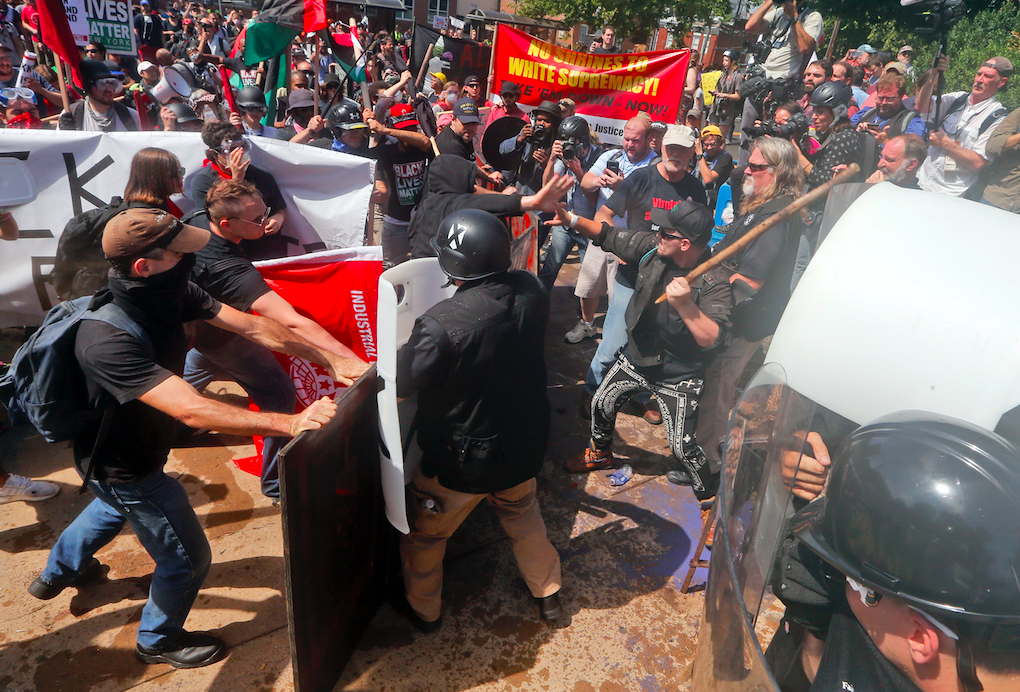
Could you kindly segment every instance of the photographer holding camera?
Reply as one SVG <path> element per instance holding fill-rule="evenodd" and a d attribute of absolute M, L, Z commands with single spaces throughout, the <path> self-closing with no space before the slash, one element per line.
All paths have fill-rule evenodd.
<path fill-rule="evenodd" d="M 575 115 L 564 119 L 557 130 L 557 139 L 553 143 L 542 181 L 547 183 L 557 175 L 568 175 L 574 178 L 574 184 L 567 194 L 565 210 L 586 218 L 593 218 L 595 214 L 594 193 L 590 196 L 581 189 L 581 180 L 602 154 L 604 150 L 591 142 L 589 124 L 583 117 Z M 577 232 L 562 225 L 553 225 L 550 232 L 550 244 L 539 274 L 539 278 L 547 290 L 551 290 L 566 257 L 574 246 L 578 247 L 579 258 L 583 260 L 589 239 Z"/>
<path fill-rule="evenodd" d="M 542 176 L 548 161 L 553 141 L 562 118 L 558 104 L 550 101 L 544 101 L 532 111 L 530 120 L 516 137 L 510 137 L 499 145 L 500 154 L 508 155 L 519 149 L 523 149 L 520 166 L 517 171 L 503 171 L 504 177 L 526 194 L 542 188 Z"/>
<path fill-rule="evenodd" d="M 823 28 L 822 14 L 805 6 L 801 0 L 785 2 L 778 8 L 772 0 L 766 0 L 747 20 L 745 30 L 752 33 L 761 31 L 762 39 L 756 46 L 756 62 L 763 67 L 766 79 L 787 79 L 799 76 L 816 47 Z M 750 123 L 763 118 L 755 99 L 746 98 L 741 122 Z M 750 154 L 752 138 L 742 133 L 740 145 L 740 165 L 746 164 Z"/>

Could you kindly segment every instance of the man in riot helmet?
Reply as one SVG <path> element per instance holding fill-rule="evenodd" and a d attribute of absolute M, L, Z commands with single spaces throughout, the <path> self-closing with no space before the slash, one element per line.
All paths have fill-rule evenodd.
<path fill-rule="evenodd" d="M 327 149 L 369 158 L 374 158 L 370 152 L 368 141 L 369 127 L 363 118 L 362 108 L 359 103 L 345 97 L 341 102 L 332 106 L 326 115 L 326 125 L 332 138 L 324 138 L 311 143 L 313 147 Z"/>
<path fill-rule="evenodd" d="M 791 675 L 782 675 L 785 689 L 810 682 L 811 692 L 855 690 L 1002 692 L 1020 687 L 1020 594 L 1015 577 L 1020 547 L 1020 510 L 1015 500 L 1020 490 L 1020 450 L 1000 436 L 960 420 L 925 412 L 909 411 L 887 415 L 850 433 L 833 459 L 824 495 L 810 503 L 791 519 L 794 539 L 781 553 L 773 582 L 777 595 L 794 608 L 812 632 Z"/>
<path fill-rule="evenodd" d="M 247 135 L 275 138 L 277 132 L 277 128 L 267 125 L 263 125 L 262 120 L 267 114 L 268 108 L 265 95 L 259 87 L 254 86 L 244 88 L 239 91 L 236 100 L 237 105 L 240 112 L 240 126 Z M 234 120 L 233 114 L 231 120 L 232 124 L 238 125 Z"/>
<path fill-rule="evenodd" d="M 544 346 L 550 299 L 536 277 L 525 271 L 510 271 L 511 236 L 503 222 L 485 211 L 465 209 L 446 216 L 431 242 L 442 269 L 457 288 L 455 295 L 435 305 L 417 319 L 410 337 L 397 356 L 397 396 L 406 398 L 418 392 L 417 435 L 424 456 L 408 487 L 412 531 L 400 540 L 406 602 L 397 604 L 417 628 L 428 633 L 441 627 L 442 564 L 447 540 L 483 498 L 491 504 L 511 539 L 519 568 L 544 620 L 553 620 L 563 612 L 557 597 L 561 582 L 559 554 L 549 541 L 537 501 L 535 479 L 544 461 L 550 426 L 550 409 L 546 394 Z"/>
<path fill-rule="evenodd" d="M 591 198 L 581 189 L 581 179 L 604 151 L 599 145 L 592 145 L 589 124 L 582 116 L 569 116 L 561 122 L 557 131 L 557 138 L 552 145 L 543 180 L 547 183 L 554 175 L 570 175 L 574 180 L 573 187 L 568 191 L 565 208 L 581 217 L 594 218 L 595 208 Z M 576 245 L 582 260 L 589 240 L 575 230 L 560 225 L 552 226 L 550 244 L 539 274 L 540 279 L 547 290 L 551 289 L 562 266 L 571 249 Z"/>

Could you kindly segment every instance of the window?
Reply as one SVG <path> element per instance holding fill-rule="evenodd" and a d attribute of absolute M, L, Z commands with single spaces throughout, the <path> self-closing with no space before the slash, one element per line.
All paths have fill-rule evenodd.
<path fill-rule="evenodd" d="M 449 16 L 449 0 L 429 0 L 428 13 L 428 24 L 431 25 L 434 17 L 437 16 Z"/>

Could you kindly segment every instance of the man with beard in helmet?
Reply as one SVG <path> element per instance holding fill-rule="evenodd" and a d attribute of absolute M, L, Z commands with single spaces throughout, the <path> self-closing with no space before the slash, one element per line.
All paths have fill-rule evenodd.
<path fill-rule="evenodd" d="M 1020 510 L 1015 500 L 1020 492 L 1020 450 L 1000 436 L 960 420 L 916 410 L 889 414 L 849 434 L 829 466 L 824 496 L 814 500 L 791 518 L 792 533 L 783 544 L 773 583 L 774 592 L 787 604 L 787 613 L 768 655 L 783 688 L 827 692 L 878 690 L 894 692 L 1002 692 L 1020 689 L 1020 591 L 1016 579 L 1020 544 Z M 778 658 L 773 647 L 782 648 L 784 638 L 803 635 L 804 645 L 790 662 Z"/>
<path fill-rule="evenodd" d="M 420 631 L 433 632 L 441 626 L 442 563 L 447 540 L 483 498 L 490 503 L 511 539 L 518 565 L 544 621 L 556 619 L 563 613 L 558 597 L 561 581 L 559 554 L 549 541 L 537 501 L 535 479 L 544 461 L 550 426 L 544 347 L 549 311 L 549 297 L 536 277 L 525 271 L 510 271 L 511 234 L 501 221 L 487 212 L 469 209 L 446 216 L 431 242 L 443 271 L 458 288 L 454 296 L 433 306 L 415 322 L 410 338 L 397 355 L 397 396 L 404 398 L 418 392 L 416 423 L 423 456 L 408 488 L 412 531 L 400 540 L 406 601 L 397 600 L 402 611 Z"/>
<path fill-rule="evenodd" d="M 255 86 L 242 88 L 238 93 L 236 101 L 240 114 L 231 114 L 230 121 L 236 127 L 243 129 L 246 135 L 276 138 L 277 128 L 262 123 L 262 119 L 266 116 L 268 109 L 266 102 L 265 95 L 259 87 Z"/>

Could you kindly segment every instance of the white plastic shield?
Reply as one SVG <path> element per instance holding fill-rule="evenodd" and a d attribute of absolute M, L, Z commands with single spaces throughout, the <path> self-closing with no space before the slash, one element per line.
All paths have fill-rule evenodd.
<path fill-rule="evenodd" d="M 441 271 L 437 258 L 424 258 L 405 262 L 384 272 L 379 280 L 377 337 L 378 349 L 377 373 L 381 386 L 378 396 L 381 441 L 380 450 L 383 487 L 387 517 L 392 525 L 404 534 L 410 532 L 406 512 L 404 489 L 421 457 L 420 449 L 408 437 L 417 406 L 417 396 L 398 403 L 396 392 L 396 367 L 398 350 L 408 341 L 416 319 L 435 304 L 453 295 L 457 288 L 453 286 L 444 287 L 448 277 Z"/>
<path fill-rule="evenodd" d="M 1016 215 L 983 204 L 882 183 L 865 193 L 848 209 L 819 248 L 792 297 L 775 334 L 765 362 L 781 364 L 791 389 L 860 425 L 897 410 L 925 410 L 960 418 L 992 431 L 1003 413 L 1020 404 L 1020 286 L 1015 265 L 1020 253 L 1020 224 Z"/>

